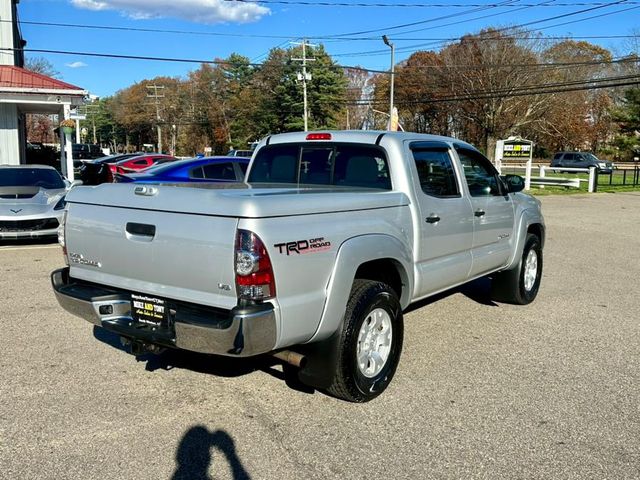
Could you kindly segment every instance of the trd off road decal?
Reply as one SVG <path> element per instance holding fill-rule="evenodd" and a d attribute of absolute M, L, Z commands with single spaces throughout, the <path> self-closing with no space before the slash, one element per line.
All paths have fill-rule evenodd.
<path fill-rule="evenodd" d="M 302 254 L 315 253 L 328 250 L 331 248 L 331 242 L 322 237 L 318 238 L 288 242 L 284 243 L 274 244 L 274 247 L 277 248 L 280 254 L 285 254 L 288 256 L 292 254 Z"/>

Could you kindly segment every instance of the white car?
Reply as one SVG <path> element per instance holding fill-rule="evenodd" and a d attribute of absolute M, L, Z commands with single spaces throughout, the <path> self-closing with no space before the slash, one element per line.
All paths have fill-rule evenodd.
<path fill-rule="evenodd" d="M 48 166 L 34 165 L 0 165 L 0 240 L 23 238 L 33 238 L 57 235 L 57 230 L 62 221 L 65 204 L 65 196 L 70 186 L 54 168 Z"/>

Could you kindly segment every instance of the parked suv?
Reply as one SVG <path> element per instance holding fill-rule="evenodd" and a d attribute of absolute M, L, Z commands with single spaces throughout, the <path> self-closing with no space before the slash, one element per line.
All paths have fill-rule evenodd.
<path fill-rule="evenodd" d="M 597 169 L 598 173 L 611 173 L 613 169 L 613 163 L 611 162 L 600 160 L 596 156 L 589 152 L 560 152 L 555 154 L 553 159 L 551 162 L 551 167 L 589 168 L 593 166 Z"/>
<path fill-rule="evenodd" d="M 74 160 L 97 159 L 105 156 L 102 152 L 99 145 L 89 144 L 72 144 L 72 155 Z"/>

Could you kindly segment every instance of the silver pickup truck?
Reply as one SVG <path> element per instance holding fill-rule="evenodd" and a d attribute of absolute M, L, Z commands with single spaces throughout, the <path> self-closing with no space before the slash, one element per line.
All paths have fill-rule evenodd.
<path fill-rule="evenodd" d="M 535 299 L 540 285 L 545 228 L 539 201 L 522 193 L 523 179 L 517 176 L 500 177 L 490 162 L 475 148 L 457 139 L 422 134 L 358 131 L 275 134 L 260 142 L 249 167 L 246 183 L 233 185 L 153 185 L 115 184 L 75 188 L 68 194 L 66 219 L 59 235 L 69 267 L 52 272 L 52 283 L 58 301 L 66 310 L 122 337 L 135 353 L 171 348 L 235 357 L 272 354 L 283 360 L 288 375 L 295 375 L 295 380 L 349 401 L 362 402 L 376 397 L 389 385 L 398 364 L 403 342 L 403 311 L 412 303 L 482 276 L 491 276 L 495 300 L 525 305 Z"/>

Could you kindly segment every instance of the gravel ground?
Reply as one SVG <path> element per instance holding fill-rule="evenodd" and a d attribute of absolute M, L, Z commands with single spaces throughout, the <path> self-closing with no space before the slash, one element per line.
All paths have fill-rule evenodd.
<path fill-rule="evenodd" d="M 317 392 L 312 394 L 291 390 L 282 379 L 281 367 L 267 359 L 239 362 L 222 358 L 176 352 L 139 359 L 122 352 L 115 337 L 65 313 L 56 303 L 49 284 L 48 272 L 64 264 L 57 246 L 6 243 L 0 245 L 0 321 L 4 341 L 0 361 L 0 479 L 243 479 L 488 478 L 636 479 L 640 477 L 640 315 L 637 298 L 640 273 L 640 193 L 543 197 L 542 202 L 548 226 L 544 276 L 538 300 L 525 308 L 491 303 L 485 280 L 412 307 L 405 317 L 405 347 L 397 375 L 388 390 L 375 401 L 361 405 L 345 403 Z"/>

